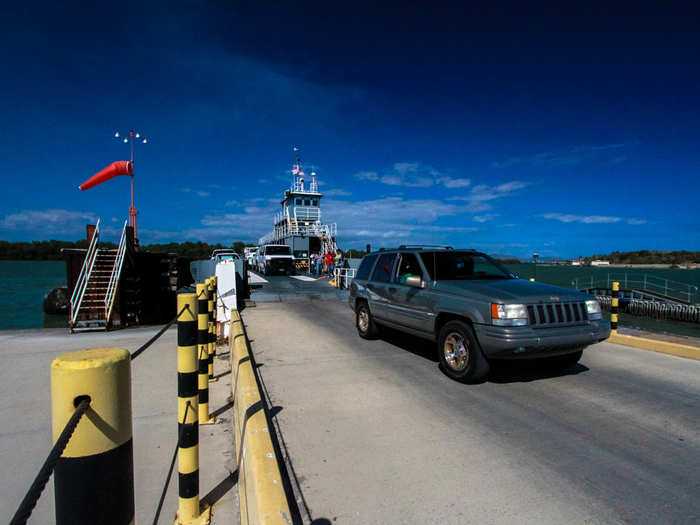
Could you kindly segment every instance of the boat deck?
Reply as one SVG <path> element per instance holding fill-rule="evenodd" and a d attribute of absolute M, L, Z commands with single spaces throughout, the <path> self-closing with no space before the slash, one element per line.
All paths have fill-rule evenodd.
<path fill-rule="evenodd" d="M 327 276 L 317 278 L 303 274 L 292 276 L 265 276 L 249 271 L 248 281 L 251 289 L 250 299 L 254 302 L 284 302 L 303 301 L 313 299 L 336 300 L 347 300 L 349 291 L 338 289 L 330 285 Z"/>

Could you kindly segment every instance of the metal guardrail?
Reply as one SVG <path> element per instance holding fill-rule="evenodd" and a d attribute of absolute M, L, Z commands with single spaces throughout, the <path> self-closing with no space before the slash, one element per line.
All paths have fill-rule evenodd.
<path fill-rule="evenodd" d="M 348 287 L 351 280 L 355 277 L 356 273 L 356 268 L 334 268 L 334 280 L 337 288 L 344 289 Z"/>
<path fill-rule="evenodd" d="M 638 275 L 623 273 L 625 274 L 608 274 L 605 278 L 593 276 L 587 277 L 577 277 L 571 283 L 575 289 L 588 289 L 603 288 L 610 289 L 613 281 L 619 282 L 622 289 L 643 292 L 660 295 L 666 298 L 673 299 L 690 304 L 698 304 L 700 297 L 698 286 L 662 278 L 646 274 Z"/>
<path fill-rule="evenodd" d="M 105 297 L 105 326 L 108 326 L 113 308 L 120 277 L 122 270 L 125 252 L 126 250 L 126 230 L 128 221 L 125 221 L 123 227 L 119 245 Z"/>
<path fill-rule="evenodd" d="M 630 299 L 620 306 L 620 311 L 624 313 L 634 315 L 660 319 L 700 323 L 700 306 L 668 302 L 646 300 L 634 299 Z M 612 297 L 598 294 L 597 298 L 604 310 L 610 310 L 612 305 Z"/>
<path fill-rule="evenodd" d="M 98 219 L 96 225 L 83 265 L 70 300 L 71 308 L 70 318 L 71 326 L 75 324 L 78 314 L 96 258 L 97 258 L 100 230 L 100 219 Z"/>

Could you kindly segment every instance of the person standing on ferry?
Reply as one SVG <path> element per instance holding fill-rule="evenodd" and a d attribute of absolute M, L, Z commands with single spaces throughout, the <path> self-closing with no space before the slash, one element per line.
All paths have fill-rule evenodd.
<path fill-rule="evenodd" d="M 316 269 L 316 260 L 317 256 L 315 252 L 314 252 L 310 254 L 309 261 L 309 272 L 311 275 L 315 275 Z"/>
<path fill-rule="evenodd" d="M 325 260 L 328 277 L 331 278 L 333 273 L 333 265 L 334 257 L 332 253 L 328 251 L 325 255 Z"/>

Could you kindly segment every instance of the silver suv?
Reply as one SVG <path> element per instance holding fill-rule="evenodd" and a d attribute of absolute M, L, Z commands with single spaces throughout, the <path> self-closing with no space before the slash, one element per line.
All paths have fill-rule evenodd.
<path fill-rule="evenodd" d="M 549 362 L 565 367 L 577 363 L 585 347 L 610 337 L 610 324 L 602 318 L 601 307 L 595 297 L 566 288 L 519 279 L 487 255 L 471 250 L 402 247 L 374 252 L 365 256 L 350 287 L 349 303 L 356 315 L 356 324 L 359 336 L 368 339 L 376 337 L 381 325 L 437 342 L 442 368 L 449 377 L 465 382 L 477 382 L 489 374 L 489 361 L 493 359 L 548 358 Z"/>

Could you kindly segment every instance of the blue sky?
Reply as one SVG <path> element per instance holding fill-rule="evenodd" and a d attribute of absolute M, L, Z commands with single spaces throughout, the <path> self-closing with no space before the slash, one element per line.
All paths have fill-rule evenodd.
<path fill-rule="evenodd" d="M 255 240 L 272 228 L 272 217 L 290 177 L 294 145 L 301 146 L 304 163 L 316 170 L 322 185 L 324 219 L 338 224 L 340 247 L 389 246 L 405 243 L 444 243 L 525 257 L 533 253 L 563 257 L 636 249 L 700 249 L 700 40 L 694 12 L 663 9 L 574 8 L 482 11 L 435 4 L 420 6 L 305 4 L 304 10 L 281 2 L 262 9 L 254 3 L 167 4 L 122 2 L 109 7 L 72 7 L 35 4 L 8 8 L 3 18 L 2 137 L 4 191 L 0 196 L 0 240 L 78 239 L 84 235 L 84 224 L 100 216 L 114 237 L 128 213 L 129 179 L 123 176 L 83 193 L 76 186 L 111 162 L 128 158 L 127 148 L 112 138 L 114 130 L 138 129 L 151 141 L 136 151 L 136 202 L 142 243 L 193 240 L 230 243 L 235 240 Z"/>

